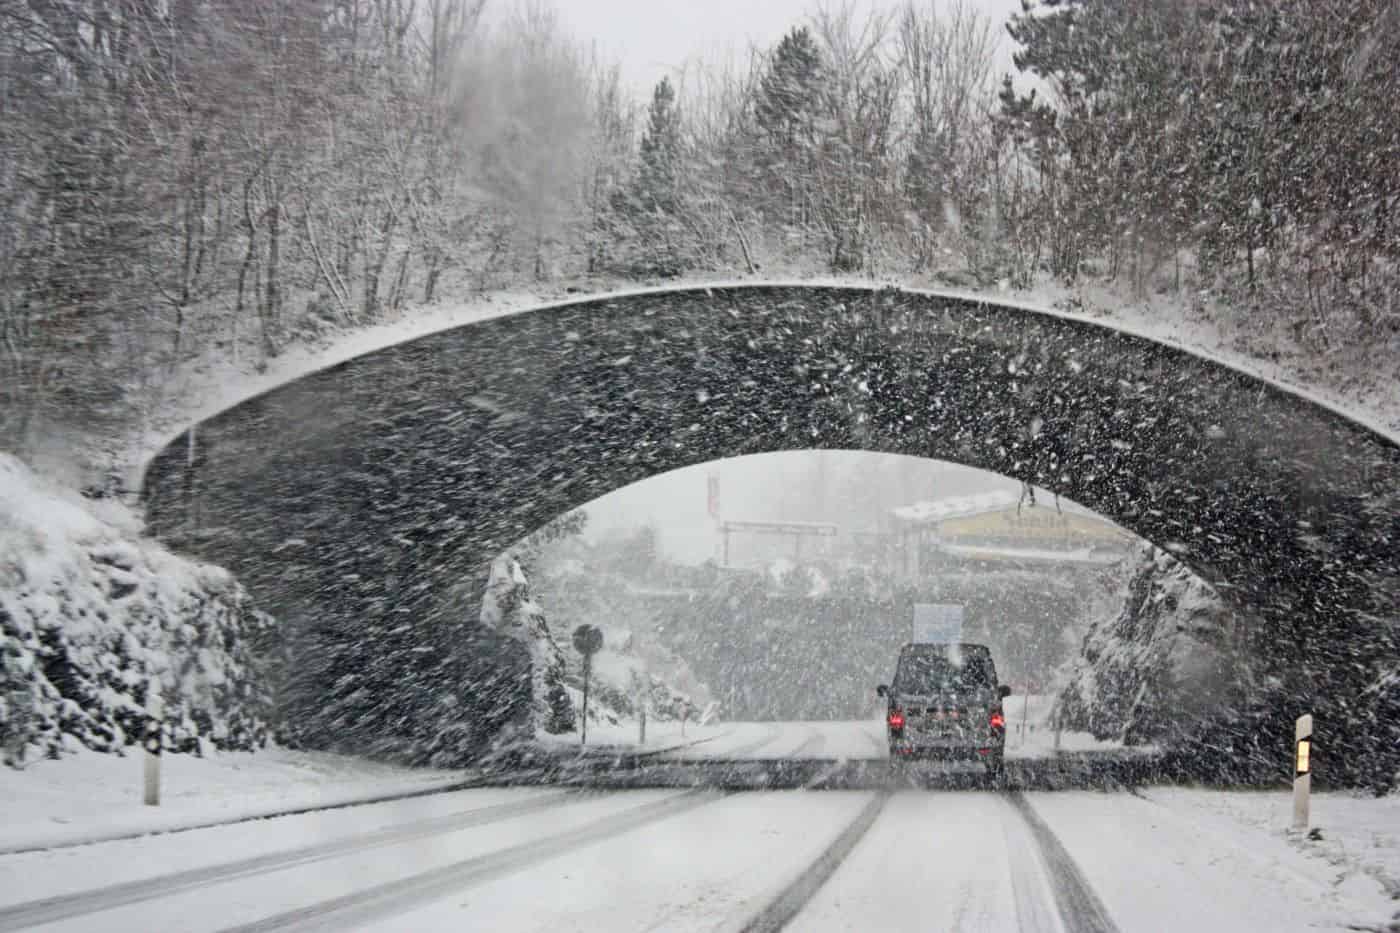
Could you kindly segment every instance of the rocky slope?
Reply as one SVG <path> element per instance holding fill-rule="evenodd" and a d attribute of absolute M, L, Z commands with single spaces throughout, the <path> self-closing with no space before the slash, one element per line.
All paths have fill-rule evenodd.
<path fill-rule="evenodd" d="M 142 736 L 148 692 L 154 685 L 164 704 L 162 726 L 167 750 L 196 752 L 210 745 L 222 749 L 251 749 L 267 741 L 270 700 L 265 659 L 276 657 L 274 620 L 255 609 L 246 593 L 227 571 L 186 560 L 93 512 L 95 507 L 42 480 L 11 455 L 0 454 L 0 741 L 6 763 L 13 766 L 80 747 L 118 753 Z"/>
<path fill-rule="evenodd" d="M 1058 701 L 1058 711 L 1065 729 L 1091 732 L 1100 739 L 1117 739 L 1129 744 L 1176 743 L 1223 709 L 1239 707 L 1244 700 L 1244 682 L 1239 674 L 1245 662 L 1238 649 L 1238 618 L 1211 588 L 1165 552 L 1144 543 L 1123 568 L 1122 599 L 1114 614 L 1097 620 L 1084 639 L 1082 653 Z"/>

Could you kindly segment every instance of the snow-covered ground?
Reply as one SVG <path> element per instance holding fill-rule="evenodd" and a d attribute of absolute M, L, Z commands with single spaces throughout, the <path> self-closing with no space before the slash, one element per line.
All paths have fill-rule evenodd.
<path fill-rule="evenodd" d="M 142 803 L 143 753 L 133 747 L 125 757 L 81 751 L 61 759 L 36 761 L 23 769 L 0 769 L 0 853 L 211 825 L 319 807 L 328 807 L 452 786 L 464 780 L 460 771 L 406 768 L 339 755 L 272 748 L 254 753 L 213 753 L 203 758 L 183 754 L 162 757 L 162 805 L 150 808 Z M 881 759 L 887 756 L 883 722 L 874 719 L 862 721 L 687 724 L 683 732 L 679 722 L 649 722 L 645 744 L 640 742 L 636 723 L 590 725 L 587 752 L 623 751 L 664 754 L 688 760 L 725 759 Z M 1043 729 L 1019 743 L 1014 718 L 1006 752 L 1013 757 L 1042 757 L 1053 753 L 1051 733 Z M 1062 748 L 1103 747 L 1089 738 L 1067 734 Z M 578 735 L 546 737 L 561 748 L 576 747 Z"/>
<path fill-rule="evenodd" d="M 1379 929 L 1398 909 L 1392 895 L 1363 865 L 1360 852 L 1335 860 L 1317 843 L 1291 841 L 1288 836 L 1289 798 L 1285 793 L 1225 792 L 1149 789 L 1141 796 L 1076 792 L 1028 795 L 1033 807 L 1080 868 L 1122 931 L 1173 929 L 1198 931 Z M 1335 818 L 1337 835 L 1360 843 L 1386 840 L 1384 848 L 1365 857 L 1395 865 L 1400 856 L 1394 843 L 1400 828 L 1398 802 L 1322 794 L 1315 798 L 1316 824 L 1326 838 Z M 1354 824 L 1358 819 L 1369 827 L 1358 834 Z"/>
<path fill-rule="evenodd" d="M 883 719 L 873 718 L 865 720 L 833 721 L 715 723 L 700 727 L 690 723 L 682 736 L 679 722 L 648 723 L 646 742 L 641 744 L 637 723 L 589 725 L 588 747 L 590 751 L 666 752 L 687 760 L 724 759 L 882 759 L 889 756 Z M 1020 697 L 1006 700 L 1008 723 L 1006 753 L 1009 758 L 1041 758 L 1053 756 L 1057 750 L 1055 734 L 1046 721 L 1051 697 L 1032 697 L 1023 723 Z M 1063 732 L 1057 749 L 1064 752 L 1124 750 L 1120 743 L 1101 741 L 1085 733 Z M 578 746 L 579 735 L 550 736 L 541 734 L 541 739 L 560 747 Z"/>
<path fill-rule="evenodd" d="M 98 840 L 248 819 L 291 810 L 338 805 L 435 789 L 462 782 L 462 772 L 430 769 L 410 769 L 339 755 L 272 748 L 252 753 L 215 753 L 203 758 L 187 755 L 165 755 L 161 764 L 161 805 L 144 806 L 142 799 L 144 756 L 137 748 L 122 756 L 83 751 L 57 760 L 39 760 L 22 769 L 0 768 L 0 852 Z"/>
<path fill-rule="evenodd" d="M 1057 736 L 1050 719 L 1055 696 L 1043 694 L 1015 694 L 1004 701 L 1003 705 L 1007 722 L 1006 754 L 1008 758 L 1034 758 L 1051 756 L 1057 752 L 1110 751 L 1126 750 L 1121 742 L 1097 739 L 1089 733 L 1064 730 Z M 1155 748 L 1139 745 L 1131 750 L 1139 752 L 1154 752 Z"/>
<path fill-rule="evenodd" d="M 702 727 L 693 722 L 663 721 L 649 720 L 646 727 L 645 743 L 641 739 L 639 722 L 628 720 L 614 724 L 606 722 L 589 722 L 586 745 L 581 745 L 581 737 L 577 732 L 559 735 L 551 735 L 540 731 L 536 737 L 543 743 L 558 748 L 578 748 L 582 751 L 603 753 L 612 751 L 650 753 L 678 749 L 694 745 L 704 747 L 733 731 L 734 726 L 726 724 L 710 724 Z"/>
<path fill-rule="evenodd" d="M 0 855 L 0 931 L 40 926 L 46 930 L 462 930 L 740 930 L 756 918 L 790 918 L 793 930 L 1019 930 L 1052 933 L 1115 928 L 1122 933 L 1382 929 L 1397 909 L 1387 885 L 1400 835 L 1400 800 L 1318 794 L 1314 810 L 1323 841 L 1294 840 L 1286 833 L 1287 795 L 1148 788 L 1144 794 L 1056 793 L 785 791 L 732 794 L 686 791 L 571 792 L 540 788 L 472 790 L 54 851 Z"/>
<path fill-rule="evenodd" d="M 1335 885 L 1355 885 L 1359 874 L 1374 879 L 1394 899 L 1400 902 L 1400 794 L 1378 798 L 1362 792 L 1319 793 L 1312 796 L 1310 834 L 1296 834 L 1287 829 L 1292 816 L 1292 800 L 1288 794 L 1267 791 L 1221 793 L 1200 788 L 1160 787 L 1144 789 L 1141 796 L 1177 814 L 1190 814 L 1205 826 L 1228 826 L 1244 839 L 1258 837 L 1257 846 L 1266 847 L 1284 840 L 1294 849 L 1331 866 Z"/>

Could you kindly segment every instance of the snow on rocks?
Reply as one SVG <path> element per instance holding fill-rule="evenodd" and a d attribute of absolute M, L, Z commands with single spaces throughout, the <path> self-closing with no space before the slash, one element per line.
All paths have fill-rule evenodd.
<path fill-rule="evenodd" d="M 259 747 L 266 741 L 268 698 L 261 668 L 253 661 L 255 646 L 270 647 L 275 634 L 273 619 L 255 610 L 245 590 L 223 569 L 183 559 L 94 515 L 77 499 L 37 476 L 15 457 L 0 453 L 0 739 L 5 763 L 16 766 L 84 748 L 117 753 L 141 736 L 148 683 L 157 681 L 165 706 L 163 729 L 166 748 L 182 752 Z"/>
<path fill-rule="evenodd" d="M 1091 733 L 1099 739 L 1117 739 L 1135 745 L 1166 741 L 1189 734 L 1197 724 L 1231 705 L 1227 692 L 1240 689 L 1239 660 L 1232 651 L 1236 622 L 1233 611 L 1203 582 L 1163 550 L 1143 543 L 1131 561 L 1123 602 L 1114 617 L 1097 621 L 1085 639 L 1080 663 L 1058 701 L 1062 726 Z"/>

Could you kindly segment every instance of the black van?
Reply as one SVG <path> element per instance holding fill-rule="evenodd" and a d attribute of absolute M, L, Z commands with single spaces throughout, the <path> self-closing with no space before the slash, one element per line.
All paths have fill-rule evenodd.
<path fill-rule="evenodd" d="M 1006 725 L 1001 701 L 1012 693 L 1008 686 L 999 684 L 990 651 L 985 645 L 965 643 L 947 644 L 907 644 L 901 648 L 892 685 L 880 685 L 876 692 L 887 699 L 887 730 L 890 758 L 895 762 L 916 758 L 983 761 L 990 778 L 1002 776 Z"/>

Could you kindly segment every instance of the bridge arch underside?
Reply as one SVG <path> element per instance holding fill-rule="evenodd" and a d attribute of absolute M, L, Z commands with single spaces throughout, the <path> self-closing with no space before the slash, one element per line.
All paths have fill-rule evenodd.
<path fill-rule="evenodd" d="M 415 619 L 440 609 L 443 589 L 475 576 L 490 558 L 548 520 L 608 492 L 661 472 L 725 457 L 792 449 L 861 449 L 952 461 L 1022 479 L 1069 497 L 1170 551 L 1256 619 L 1272 657 L 1260 662 L 1289 678 L 1298 707 L 1327 701 L 1311 691 L 1368 690 L 1396 656 L 1394 632 L 1400 612 L 1400 455 L 1395 443 L 1323 407 L 1243 373 L 1168 346 L 1080 320 L 963 299 L 885 289 L 782 286 L 737 286 L 641 293 L 559 305 L 470 324 L 385 349 L 313 374 L 223 412 L 171 443 L 149 466 L 143 492 L 152 529 L 182 548 L 234 570 L 264 607 L 284 618 Z M 1395 742 L 1360 728 L 1350 741 Z"/>

